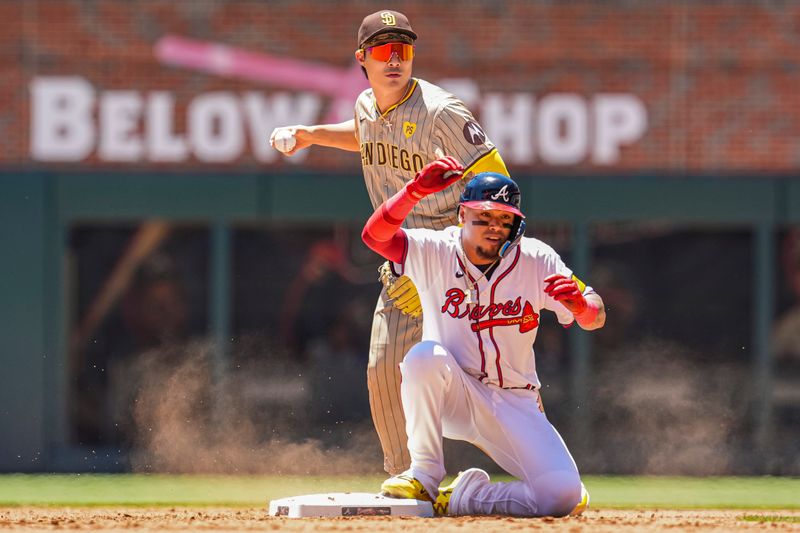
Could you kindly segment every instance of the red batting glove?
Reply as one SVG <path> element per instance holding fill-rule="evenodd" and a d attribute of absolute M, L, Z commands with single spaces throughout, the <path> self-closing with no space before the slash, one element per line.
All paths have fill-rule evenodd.
<path fill-rule="evenodd" d="M 557 301 L 561 303 L 576 316 L 581 315 L 586 311 L 589 306 L 581 292 L 576 281 L 559 274 L 553 274 L 544 279 L 546 286 L 544 292 Z"/>
<path fill-rule="evenodd" d="M 415 200 L 419 200 L 428 195 L 438 192 L 447 188 L 453 183 L 462 177 L 464 168 L 457 160 L 450 156 L 446 156 L 430 163 L 423 167 L 406 186 L 407 190 Z"/>

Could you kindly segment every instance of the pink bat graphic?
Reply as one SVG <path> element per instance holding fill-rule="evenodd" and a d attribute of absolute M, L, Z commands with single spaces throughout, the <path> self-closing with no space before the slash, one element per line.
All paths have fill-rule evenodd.
<path fill-rule="evenodd" d="M 357 62 L 349 70 L 316 63 L 275 57 L 262 53 L 256 53 L 217 43 L 193 40 L 167 34 L 155 44 L 155 54 L 158 60 L 165 64 L 183 67 L 224 76 L 256 81 L 289 89 L 312 91 L 332 97 L 332 103 L 324 121 L 339 122 L 352 118 L 355 99 L 369 85 Z"/>

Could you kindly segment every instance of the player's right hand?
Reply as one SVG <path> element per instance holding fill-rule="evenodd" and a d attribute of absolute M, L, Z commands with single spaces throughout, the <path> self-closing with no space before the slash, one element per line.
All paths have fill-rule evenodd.
<path fill-rule="evenodd" d="M 408 185 L 408 189 L 414 198 L 418 200 L 430 194 L 438 192 L 447 188 L 462 177 L 464 168 L 456 159 L 450 156 L 445 156 L 428 164 L 419 171 Z"/>
<path fill-rule="evenodd" d="M 275 128 L 272 132 L 269 139 L 269 143 L 271 147 L 275 148 L 275 138 L 278 133 L 285 130 L 295 138 L 295 145 L 291 150 L 281 153 L 287 156 L 293 155 L 302 149 L 306 148 L 312 144 L 309 139 L 309 133 L 306 126 L 300 125 L 295 125 L 293 126 L 288 126 Z"/>

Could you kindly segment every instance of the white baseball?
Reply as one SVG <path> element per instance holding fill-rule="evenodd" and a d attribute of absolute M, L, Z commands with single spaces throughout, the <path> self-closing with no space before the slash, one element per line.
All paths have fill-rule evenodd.
<path fill-rule="evenodd" d="M 290 151 L 294 148 L 296 144 L 296 140 L 294 135 L 288 130 L 284 129 L 279 131 L 275 136 L 273 142 L 275 148 L 281 152 L 286 153 Z"/>

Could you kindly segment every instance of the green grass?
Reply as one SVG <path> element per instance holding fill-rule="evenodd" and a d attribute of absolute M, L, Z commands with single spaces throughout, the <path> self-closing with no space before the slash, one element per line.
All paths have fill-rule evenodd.
<path fill-rule="evenodd" d="M 747 509 L 800 509 L 800 478 L 772 477 L 656 477 L 586 476 L 585 483 L 591 495 L 591 502 L 595 507 L 624 508 L 654 507 L 679 509 L 702 508 Z"/>
<path fill-rule="evenodd" d="M 39 506 L 202 506 L 263 507 L 272 499 L 300 494 L 330 492 L 375 492 L 384 476 L 323 477 L 305 476 L 208 476 L 69 474 L 14 475 L 0 475 L 0 506 L 34 505 Z M 724 477 L 710 478 L 587 476 L 584 480 L 591 494 L 592 508 L 651 508 L 800 509 L 800 478 L 760 477 Z M 493 476 L 493 480 L 510 480 L 500 476 Z"/>

